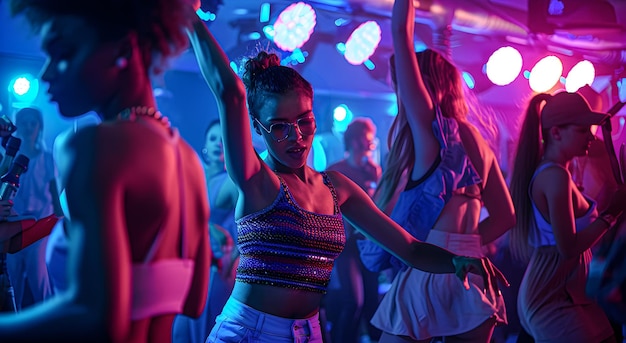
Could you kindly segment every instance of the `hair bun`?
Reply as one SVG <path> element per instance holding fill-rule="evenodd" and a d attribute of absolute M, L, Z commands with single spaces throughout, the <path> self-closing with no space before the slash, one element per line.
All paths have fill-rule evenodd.
<path fill-rule="evenodd" d="M 272 67 L 276 66 L 280 66 L 280 60 L 279 56 L 274 53 L 268 53 L 265 51 L 261 51 L 254 57 L 247 60 L 244 65 L 244 73 L 242 78 L 245 86 L 249 89 L 252 88 L 258 76 L 264 71 Z"/>

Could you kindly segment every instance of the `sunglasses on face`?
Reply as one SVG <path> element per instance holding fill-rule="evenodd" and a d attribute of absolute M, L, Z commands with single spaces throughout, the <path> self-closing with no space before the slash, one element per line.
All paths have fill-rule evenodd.
<path fill-rule="evenodd" d="M 306 117 L 298 119 L 296 122 L 280 122 L 271 124 L 268 129 L 256 118 L 252 118 L 277 142 L 281 142 L 288 138 L 288 137 L 291 132 L 292 127 L 296 127 L 299 133 L 303 136 L 307 136 L 314 135 L 316 130 L 316 120 L 312 117 Z"/>

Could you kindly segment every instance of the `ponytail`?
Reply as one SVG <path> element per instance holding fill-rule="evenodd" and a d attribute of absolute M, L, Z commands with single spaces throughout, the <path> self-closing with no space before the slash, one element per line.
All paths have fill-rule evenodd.
<path fill-rule="evenodd" d="M 517 218 L 516 224 L 511 231 L 510 238 L 510 245 L 512 256 L 519 261 L 528 262 L 532 250 L 528 244 L 528 237 L 531 225 L 535 225 L 531 202 L 529 195 L 529 188 L 532 177 L 541 160 L 543 153 L 542 133 L 540 112 L 541 104 L 545 101 L 549 101 L 551 95 L 544 93 L 540 93 L 531 99 L 527 109 L 520 133 L 518 144 L 513 166 L 511 182 L 511 194 Z"/>

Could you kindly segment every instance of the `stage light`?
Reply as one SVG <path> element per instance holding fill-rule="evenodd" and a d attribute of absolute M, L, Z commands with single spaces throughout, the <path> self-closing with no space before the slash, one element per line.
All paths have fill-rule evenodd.
<path fill-rule="evenodd" d="M 295 49 L 290 55 L 286 57 L 281 60 L 281 65 L 295 65 L 304 63 L 309 54 L 305 51 L 303 51 L 300 49 Z"/>
<path fill-rule="evenodd" d="M 428 49 L 428 46 L 423 42 L 418 40 L 414 42 L 414 48 L 415 52 L 422 52 Z"/>
<path fill-rule="evenodd" d="M 338 106 L 333 110 L 333 126 L 337 132 L 345 132 L 348 127 L 354 116 L 347 104 L 342 104 Z"/>
<path fill-rule="evenodd" d="M 595 69 L 593 65 L 590 61 L 584 60 L 577 63 L 569 72 L 565 80 L 565 87 L 567 92 L 576 92 L 580 88 L 586 85 L 591 85 L 595 78 Z"/>
<path fill-rule="evenodd" d="M 269 22 L 270 18 L 270 10 L 271 8 L 269 3 L 262 3 L 260 7 L 259 20 L 262 24 L 263 23 Z"/>
<path fill-rule="evenodd" d="M 229 64 L 231 68 L 235 73 L 239 73 L 239 68 L 237 64 L 233 61 L 232 60 Z"/>
<path fill-rule="evenodd" d="M 215 20 L 220 7 L 224 4 L 222 0 L 202 0 L 200 8 L 196 12 L 199 18 L 206 22 L 206 25 L 210 25 Z"/>
<path fill-rule="evenodd" d="M 348 111 L 349 111 L 348 107 L 344 104 L 343 104 L 336 107 L 333 112 L 333 119 L 338 122 L 341 122 L 345 120 L 348 116 Z"/>
<path fill-rule="evenodd" d="M 347 105 L 343 104 L 338 105 L 333 111 L 333 127 L 339 132 L 345 132 L 347 127 L 354 117 L 352 112 Z"/>
<path fill-rule="evenodd" d="M 620 101 L 622 102 L 626 102 L 626 78 L 622 78 L 621 80 L 617 81 L 618 91 L 618 96 Z"/>
<path fill-rule="evenodd" d="M 352 33 L 345 44 L 345 50 L 344 57 L 351 65 L 358 65 L 362 64 L 372 56 L 381 40 L 381 27 L 374 21 L 368 21 L 358 26 Z"/>
<path fill-rule="evenodd" d="M 196 12 L 196 13 L 200 19 L 201 19 L 204 21 L 214 21 L 216 18 L 216 14 L 208 11 L 203 11 L 202 9 L 198 9 Z"/>
<path fill-rule="evenodd" d="M 397 102 L 393 102 L 388 108 L 386 112 L 388 116 L 396 116 L 398 113 L 398 107 Z"/>
<path fill-rule="evenodd" d="M 474 89 L 475 87 L 475 81 L 472 75 L 468 72 L 464 71 L 463 73 L 462 71 L 462 77 L 469 89 Z"/>
<path fill-rule="evenodd" d="M 345 54 L 346 48 L 346 47 L 345 43 L 341 42 L 336 44 L 336 48 L 341 54 Z"/>
<path fill-rule="evenodd" d="M 517 49 L 509 46 L 506 47 L 502 47 L 492 53 L 486 65 L 486 74 L 490 81 L 496 85 L 500 86 L 504 86 L 509 84 L 515 80 L 519 74 L 522 68 L 523 60 L 521 55 Z"/>
<path fill-rule="evenodd" d="M 13 93 L 18 96 L 22 96 L 28 92 L 30 88 L 30 80 L 29 80 L 25 77 L 17 77 L 13 83 L 12 88 Z"/>
<path fill-rule="evenodd" d="M 375 65 L 372 61 L 368 59 L 363 62 L 363 65 L 370 71 L 375 69 Z"/>
<path fill-rule="evenodd" d="M 278 18 L 273 26 L 274 32 L 274 43 L 282 50 L 291 52 L 298 48 L 302 47 L 309 39 L 314 30 L 316 23 L 316 14 L 314 9 L 309 5 L 302 2 L 298 2 L 289 6 L 279 14 Z"/>
<path fill-rule="evenodd" d="M 531 70 L 529 78 L 529 85 L 534 92 L 540 93 L 549 91 L 559 80 L 563 70 L 563 66 L 561 61 L 557 56 L 551 55 L 540 59 Z"/>
<path fill-rule="evenodd" d="M 30 74 L 25 74 L 15 77 L 10 83 L 8 89 L 15 103 L 21 103 L 26 106 L 35 100 L 38 94 L 39 88 L 39 81 Z"/>

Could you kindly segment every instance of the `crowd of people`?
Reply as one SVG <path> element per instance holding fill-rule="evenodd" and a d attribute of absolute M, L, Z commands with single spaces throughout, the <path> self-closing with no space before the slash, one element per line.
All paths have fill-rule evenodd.
<path fill-rule="evenodd" d="M 31 160 L 14 199 L 0 199 L 0 245 L 8 256 L 8 277 L 15 291 L 15 310 L 0 314 L 0 342 L 267 342 L 356 343 L 365 340 L 383 343 L 430 342 L 496 342 L 495 328 L 519 320 L 519 342 L 619 342 L 623 323 L 613 322 L 585 291 L 593 249 L 618 222 L 626 208 L 626 187 L 617 182 L 601 187 L 602 199 L 592 199 L 573 176 L 574 164 L 585 157 L 595 141 L 593 127 L 611 119 L 609 115 L 590 106 L 590 97 L 582 92 L 537 93 L 528 101 L 508 182 L 490 144 L 467 116 L 470 111 L 460 71 L 444 52 L 435 47 L 414 53 L 415 8 L 413 0 L 394 0 L 391 25 L 394 53 L 389 62 L 398 111 L 387 135 L 388 152 L 382 164 L 372 158 L 377 147 L 376 126 L 369 117 L 356 118 L 343 134 L 344 157 L 320 171 L 309 165 L 314 138 L 319 133 L 313 108 L 314 88 L 298 71 L 282 64 L 278 54 L 265 50 L 245 59 L 239 76 L 207 26 L 195 13 L 201 2 L 185 0 L 109 1 L 90 3 L 76 0 L 10 0 L 13 15 L 23 15 L 40 36 L 47 62 L 40 76 L 63 117 L 75 118 L 93 110 L 100 122 L 62 133 L 55 141 L 54 154 L 42 144 L 43 113 L 34 107 L 15 113 L 15 134 L 11 122 L 0 121 L 0 137 L 14 135 L 22 140 L 21 152 Z M 217 117 L 206 128 L 203 147 L 196 152 L 158 109 L 150 78 L 167 70 L 167 61 L 191 46 L 208 89 L 217 102 Z M 509 293 L 508 269 L 491 262 L 486 246 L 504 249 L 523 266 L 524 275 Z M 264 158 L 256 150 L 252 134 L 261 138 L 267 150 Z M 379 289 L 383 277 L 389 281 L 389 289 Z M 504 298 L 515 292 L 515 307 Z"/>

